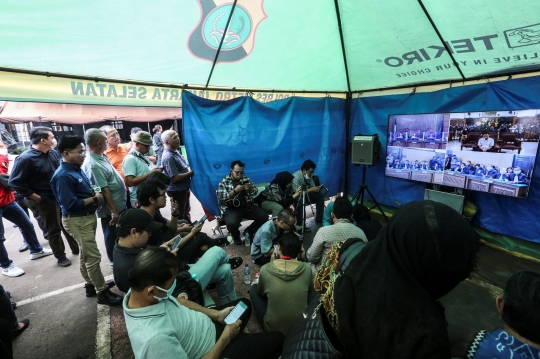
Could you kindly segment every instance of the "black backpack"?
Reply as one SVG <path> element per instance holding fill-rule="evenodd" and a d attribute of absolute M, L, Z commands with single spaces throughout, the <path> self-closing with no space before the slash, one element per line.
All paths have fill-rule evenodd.
<path fill-rule="evenodd" d="M 176 286 L 172 296 L 176 297 L 180 296 L 183 298 L 204 306 L 204 297 L 201 285 L 197 280 L 193 279 L 191 275 L 187 270 L 183 270 L 187 266 L 183 265 L 179 267 L 179 271 L 176 278 Z"/>

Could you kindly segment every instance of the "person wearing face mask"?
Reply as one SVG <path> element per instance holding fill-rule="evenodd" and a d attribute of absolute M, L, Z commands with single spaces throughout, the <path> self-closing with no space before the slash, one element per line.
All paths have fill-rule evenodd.
<path fill-rule="evenodd" d="M 528 184 L 529 182 L 526 175 L 522 173 L 522 172 L 520 167 L 514 167 L 512 173 L 508 175 L 506 180 L 504 181 L 519 184 Z"/>
<path fill-rule="evenodd" d="M 316 211 L 315 220 L 317 224 L 322 224 L 322 220 L 324 211 L 324 196 L 321 192 L 323 185 L 317 187 L 312 177 L 317 165 L 312 160 L 308 159 L 302 165 L 300 170 L 293 173 L 294 179 L 293 177 L 292 188 L 297 188 L 303 186 L 309 199 L 309 202 L 316 205 Z M 297 230 L 302 228 L 302 220 L 304 215 L 303 210 L 297 210 L 296 222 Z M 299 196 L 297 201 L 302 208 L 309 204 L 303 202 L 303 197 Z"/>
<path fill-rule="evenodd" d="M 501 175 L 497 169 L 496 169 L 491 165 L 487 165 L 486 170 L 485 178 L 492 179 L 499 179 Z"/>
<path fill-rule="evenodd" d="M 243 332 L 251 315 L 252 310 L 250 301 L 246 299 L 239 299 L 214 309 L 207 308 L 185 299 L 181 296 L 173 297 L 179 267 L 174 254 L 163 248 L 150 248 L 143 251 L 137 256 L 129 273 L 130 289 L 124 298 L 123 305 L 126 326 L 134 354 L 137 359 L 171 358 L 208 359 L 226 358 L 245 359 L 252 358 L 269 359 L 280 358 L 284 337 L 281 332 L 274 332 L 247 334 Z M 240 301 L 246 309 L 235 323 L 225 324 L 225 318 Z"/>
<path fill-rule="evenodd" d="M 8 255 L 4 243 L 5 239 L 4 234 L 4 228 L 2 219 L 6 219 L 18 226 L 25 242 L 30 250 L 30 259 L 33 260 L 52 255 L 52 250 L 47 248 L 43 248 L 38 240 L 32 223 L 29 218 L 23 210 L 17 203 L 13 193 L 10 189 L 6 188 L 8 181 L 0 180 L 0 264 L 2 268 L 2 274 L 11 277 L 17 277 L 22 275 L 26 272 L 15 265 Z M 0 175 L 8 175 L 9 161 L 7 154 L 7 147 L 0 140 Z"/>
<path fill-rule="evenodd" d="M 244 236 L 248 236 L 252 238 L 260 227 L 268 220 L 268 214 L 261 208 L 254 204 L 253 197 L 256 193 L 256 188 L 250 178 L 244 175 L 244 170 L 245 166 L 243 162 L 236 160 L 231 163 L 230 169 L 230 173 L 220 181 L 216 192 L 219 206 L 228 230 L 233 239 L 235 244 L 242 245 L 239 228 L 243 217 L 254 221 L 244 232 Z"/>
<path fill-rule="evenodd" d="M 61 208 L 63 225 L 66 230 L 78 243 L 80 250 L 79 258 L 80 262 L 80 272 L 85 281 L 86 296 L 91 297 L 97 295 L 97 303 L 108 305 L 119 305 L 122 301 L 122 297 L 110 291 L 109 287 L 114 286 L 114 282 L 106 283 L 100 267 L 101 257 L 95 238 L 97 223 L 97 219 L 95 213 L 98 206 L 104 204 L 104 198 L 102 194 L 94 191 L 90 181 L 81 168 L 86 155 L 86 150 L 83 137 L 77 136 L 64 136 L 59 140 L 58 149 L 62 154 L 63 160 L 61 165 L 55 172 L 50 181 L 51 188 Z"/>

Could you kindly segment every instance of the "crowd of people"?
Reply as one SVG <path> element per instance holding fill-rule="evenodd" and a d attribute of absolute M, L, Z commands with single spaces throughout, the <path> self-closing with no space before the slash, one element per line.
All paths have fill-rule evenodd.
<path fill-rule="evenodd" d="M 429 201 L 413 202 L 398 210 L 385 228 L 370 218 L 369 209 L 340 195 L 325 207 L 321 184 L 314 175 L 316 164 L 307 159 L 296 173 L 278 172 L 267 188 L 258 193 L 240 160 L 233 161 L 228 174 L 220 181 L 216 192 L 221 214 L 234 243 L 241 244 L 240 223 L 244 218 L 252 221 L 243 233 L 244 241 L 249 241 L 252 262 L 260 268 L 259 276 L 249 291 L 249 299 L 238 296 L 232 273 L 244 263 L 241 257 L 229 257 L 223 247 L 229 244 L 228 238 L 212 238 L 201 231 L 202 223 L 191 223 L 190 184 L 196 177 L 179 151 L 180 139 L 176 132 L 155 127 L 155 136 L 136 128 L 127 144 L 122 144 L 116 128 L 105 126 L 87 130 L 83 136 L 62 136 L 54 150 L 54 136 L 50 128 L 34 127 L 30 133 L 32 147 L 16 159 L 9 180 L 0 184 L 0 213 L 7 219 L 18 225 L 32 260 L 53 256 L 60 267 L 69 267 L 65 244 L 79 257 L 80 272 L 85 282 L 84 294 L 105 305 L 123 305 L 126 326 L 136 358 L 180 357 L 185 358 L 278 358 L 293 336 L 292 329 L 310 303 L 320 302 L 318 307 L 328 321 L 326 328 L 350 357 L 367 358 L 450 358 L 450 347 L 443 308 L 437 300 L 469 276 L 474 266 L 479 245 L 478 237 L 470 225 L 456 212 L 444 205 Z M 471 358 L 491 358 L 500 343 L 516 357 L 527 350 L 537 356 L 540 350 L 540 274 L 525 271 L 510 278 L 503 297 L 497 298 L 497 308 L 506 324 L 503 330 L 475 335 L 468 352 Z M 29 320 L 17 320 L 7 291 L 0 287 L 0 353 L 9 353 L 11 346 L 10 335 L 21 332 L 29 326 Z M 107 257 L 114 274 L 114 281 L 106 281 L 100 268 L 101 258 L 96 239 L 98 217 L 102 228 Z M 305 226 L 305 206 L 314 206 L 315 222 L 320 225 L 309 248 L 304 248 L 303 234 L 311 230 Z M 0 241 L 0 262 L 3 274 L 14 278 L 25 273 L 8 258 L 2 234 Z M 25 208 L 29 208 L 40 222 L 51 249 L 41 247 Z M 346 249 L 355 246 L 354 258 L 343 272 L 332 274 Z M 261 333 L 243 332 L 253 310 L 265 330 Z M 213 288 L 217 290 L 217 307 L 205 307 L 202 291 Z M 8 163 L 4 145 L 0 145 L 1 173 L 7 174 Z M 167 206 L 170 201 L 171 218 L 165 218 L 159 211 Z M 449 165 L 457 171 L 463 164 L 451 158 Z M 244 312 L 233 320 L 227 319 L 238 307 Z M 513 168 L 508 181 L 521 180 Z M 115 285 L 124 295 L 111 291 Z"/>

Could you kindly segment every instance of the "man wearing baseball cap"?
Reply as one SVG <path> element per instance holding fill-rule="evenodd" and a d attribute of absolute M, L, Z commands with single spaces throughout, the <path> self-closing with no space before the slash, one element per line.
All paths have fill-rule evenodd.
<path fill-rule="evenodd" d="M 152 137 L 147 131 L 140 131 L 132 135 L 132 140 L 133 146 L 122 162 L 122 168 L 125 178 L 126 185 L 129 187 L 131 206 L 135 205 L 137 196 L 137 187 L 147 179 L 151 171 L 162 171 L 162 167 L 154 167 L 150 160 L 145 156 L 149 151 L 153 144 Z"/>

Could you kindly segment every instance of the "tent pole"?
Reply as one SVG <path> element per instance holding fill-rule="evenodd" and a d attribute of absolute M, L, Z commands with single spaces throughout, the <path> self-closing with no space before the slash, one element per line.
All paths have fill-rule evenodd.
<path fill-rule="evenodd" d="M 148 123 L 148 133 L 152 134 L 151 133 L 150 124 L 148 121 L 147 125 Z"/>
<path fill-rule="evenodd" d="M 213 62 L 205 88 L 207 88 L 209 83 L 215 66 L 226 35 L 236 6 L 237 0 L 234 0 L 225 28 L 219 45 Z"/>
<path fill-rule="evenodd" d="M 447 51 L 448 55 L 450 56 L 460 75 L 462 79 L 463 80 L 467 80 L 466 79 L 452 53 L 452 51 L 447 43 L 443 38 L 435 24 L 424 5 L 422 1 L 423 0 L 418 0 L 419 3 L 426 16 L 431 24 L 437 35 L 439 39 L 444 46 Z"/>
<path fill-rule="evenodd" d="M 346 139 L 345 146 L 346 146 L 344 158 L 345 162 L 344 171 L 345 169 L 345 174 L 344 189 L 343 191 L 347 197 L 349 190 L 349 150 L 350 149 L 349 145 L 351 137 L 350 120 L 351 107 L 352 103 L 351 101 L 352 95 L 349 91 L 346 98 L 346 112 L 345 135 Z"/>
<path fill-rule="evenodd" d="M 82 124 L 83 131 L 83 135 L 86 131 L 85 126 L 86 125 Z"/>
<path fill-rule="evenodd" d="M 349 188 L 349 152 L 350 130 L 351 94 L 351 88 L 345 47 L 344 42 L 344 37 L 343 33 L 341 20 L 340 11 L 338 0 L 334 0 L 336 15 L 337 24 L 339 29 L 340 39 L 345 73 L 346 77 L 347 85 L 346 101 L 345 126 L 345 135 L 346 147 L 344 155 L 345 164 L 344 169 L 345 174 L 344 189 L 345 194 L 347 195 Z"/>

